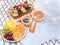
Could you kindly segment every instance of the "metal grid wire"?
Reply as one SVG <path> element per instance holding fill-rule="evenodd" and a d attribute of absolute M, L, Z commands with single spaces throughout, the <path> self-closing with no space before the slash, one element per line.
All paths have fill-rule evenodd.
<path fill-rule="evenodd" d="M 7 15 L 8 8 L 10 8 L 12 6 L 16 5 L 17 3 L 17 5 L 21 3 L 21 2 L 28 1 L 32 3 L 32 5 L 35 0 L 1 0 L 0 7 L 0 28 L 2 28 L 4 24 L 5 21 L 10 19 L 9 18 Z M 22 43 L 20 42 L 10 43 L 12 42 L 8 43 L 1 38 L 0 39 L 1 41 L 2 39 L 3 43 L 2 45 L 6 45 L 6 44 L 10 45 L 14 44 L 15 45 L 22 45 Z M 1 30 L 0 29 L 0 31 L 1 31 Z M 1 36 L 1 35 L 0 34 L 0 36 Z"/>
<path fill-rule="evenodd" d="M 54 39 L 41 43 L 41 45 L 60 45 L 60 39 L 55 39 L 53 40 Z"/>
<path fill-rule="evenodd" d="M 32 3 L 36 0 L 31 1 L 33 0 L 2 0 L 0 6 L 0 26 L 2 27 L 4 23 L 4 21 L 8 20 L 9 18 L 7 15 L 8 8 L 10 8 L 12 6 L 16 5 L 17 3 L 17 5 L 21 3 L 21 2 L 28 1 Z"/>
<path fill-rule="evenodd" d="M 3 27 L 5 21 L 10 19 L 9 18 L 7 15 L 7 11 L 9 7 L 10 9 L 10 6 L 15 6 L 13 5 L 20 4 L 22 2 L 27 1 L 25 0 L 2 0 L 1 4 L 0 5 L 0 27 Z M 41 43 L 41 45 L 60 45 L 60 40 L 58 39 L 54 39 L 56 40 L 51 40 Z M 5 42 L 1 37 L 0 40 L 4 41 L 3 42 L 3 44 L 1 45 L 6 45 L 6 44 L 10 45 L 14 44 L 15 45 L 23 45 L 22 42 L 10 43 Z M 35 0 L 26 0 L 29 1 L 33 4 Z M 1 35 L 0 34 L 0 36 L 1 36 Z"/>

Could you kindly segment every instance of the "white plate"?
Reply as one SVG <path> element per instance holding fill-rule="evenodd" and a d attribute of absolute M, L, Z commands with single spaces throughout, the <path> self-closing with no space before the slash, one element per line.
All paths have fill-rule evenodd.
<path fill-rule="evenodd" d="M 3 40 L 7 41 L 8 42 L 16 42 L 20 41 L 25 38 L 27 32 L 25 27 L 25 33 L 22 38 L 16 41 L 10 41 L 4 38 L 3 33 L 2 35 L 2 30 L 1 33 Z"/>

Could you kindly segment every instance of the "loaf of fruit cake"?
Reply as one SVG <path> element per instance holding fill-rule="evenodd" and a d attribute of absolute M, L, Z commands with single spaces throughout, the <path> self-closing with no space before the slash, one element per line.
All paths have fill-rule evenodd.
<path fill-rule="evenodd" d="M 10 8 L 8 12 L 12 18 L 13 17 L 15 19 L 25 15 L 31 13 L 33 9 L 33 5 L 31 3 L 25 2 L 23 3 L 22 3 L 16 6 L 16 4 L 14 7 Z"/>

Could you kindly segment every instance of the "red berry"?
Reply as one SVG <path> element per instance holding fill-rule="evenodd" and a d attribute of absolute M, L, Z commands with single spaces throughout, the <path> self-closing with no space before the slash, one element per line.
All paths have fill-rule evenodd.
<path fill-rule="evenodd" d="M 14 41 L 14 39 L 12 35 L 14 34 L 10 33 L 6 33 L 4 36 L 4 38 L 8 39 L 6 40 Z"/>
<path fill-rule="evenodd" d="M 17 9 L 17 11 L 21 9 L 17 8 L 16 11 Z"/>
<path fill-rule="evenodd" d="M 25 4 L 21 5 L 25 8 L 27 7 L 27 4 Z"/>

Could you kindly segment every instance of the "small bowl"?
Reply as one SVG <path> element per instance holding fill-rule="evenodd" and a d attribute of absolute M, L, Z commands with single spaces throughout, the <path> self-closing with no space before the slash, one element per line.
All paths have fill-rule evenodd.
<path fill-rule="evenodd" d="M 44 20 L 45 16 L 43 12 L 41 11 L 34 11 L 32 15 L 33 15 L 33 19 L 38 22 Z M 36 15 L 42 15 L 43 17 L 42 16 L 39 20 L 38 17 Z M 40 14 L 38 14 L 38 13 L 39 13 Z"/>
<path fill-rule="evenodd" d="M 22 20 L 21 20 L 24 25 L 28 27 L 31 22 L 33 21 L 32 17 L 30 17 L 31 15 L 27 16 L 26 16 L 22 18 Z M 23 20 L 27 19 L 25 20 L 28 21 L 29 19 L 29 22 L 24 22 Z"/>

